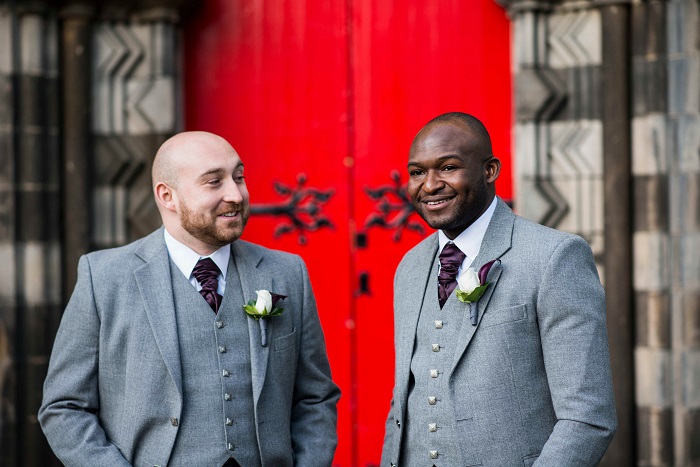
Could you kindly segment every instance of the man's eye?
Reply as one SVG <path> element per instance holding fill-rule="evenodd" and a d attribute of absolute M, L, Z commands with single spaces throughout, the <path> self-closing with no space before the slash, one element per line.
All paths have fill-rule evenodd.
<path fill-rule="evenodd" d="M 451 171 L 456 169 L 457 167 L 453 165 L 448 165 L 442 168 L 443 171 Z"/>
<path fill-rule="evenodd" d="M 218 179 L 211 179 L 207 181 L 207 184 L 212 185 L 214 186 L 219 184 L 220 182 L 220 180 Z"/>
<path fill-rule="evenodd" d="M 244 182 L 245 178 L 245 176 L 241 175 L 234 177 L 234 181 L 239 184 Z"/>
<path fill-rule="evenodd" d="M 409 175 L 412 176 L 418 176 L 422 174 L 423 172 L 421 170 L 415 169 L 410 171 L 409 170 Z"/>

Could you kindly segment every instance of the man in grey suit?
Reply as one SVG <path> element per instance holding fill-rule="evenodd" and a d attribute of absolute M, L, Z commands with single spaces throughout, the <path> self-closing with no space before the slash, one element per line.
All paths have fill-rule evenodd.
<path fill-rule="evenodd" d="M 410 148 L 408 192 L 419 215 L 437 231 L 407 253 L 396 271 L 394 298 L 395 342 L 395 384 L 384 440 L 381 466 L 526 466 L 577 467 L 597 465 L 612 439 L 616 423 L 606 331 L 605 299 L 590 248 L 582 238 L 541 226 L 518 216 L 494 193 L 501 162 L 493 156 L 489 135 L 480 121 L 464 113 L 448 113 L 431 120 L 417 135 Z"/>
<path fill-rule="evenodd" d="M 66 466 L 325 466 L 331 465 L 336 445 L 336 404 L 341 393 L 332 381 L 323 336 L 305 263 L 297 256 L 267 249 L 239 239 L 249 217 L 249 198 L 240 157 L 224 139 L 207 132 L 183 132 L 162 144 L 153 163 L 153 189 L 164 227 L 125 247 L 90 253 L 80 259 L 78 283 L 66 309 L 53 348 L 39 419 L 52 449 Z M 247 315 L 242 307 L 251 299 L 250 313 L 276 313 L 261 320 Z"/>

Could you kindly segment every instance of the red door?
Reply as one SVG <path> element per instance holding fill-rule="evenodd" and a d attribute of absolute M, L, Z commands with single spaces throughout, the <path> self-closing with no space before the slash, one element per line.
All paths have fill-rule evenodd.
<path fill-rule="evenodd" d="M 339 405 L 339 443 L 335 461 L 337 466 L 378 466 L 393 380 L 392 284 L 394 271 L 404 253 L 431 231 L 413 214 L 402 187 L 406 180 L 406 159 L 412 138 L 424 123 L 441 112 L 464 110 L 482 119 L 491 132 L 495 152 L 504 164 L 498 191 L 507 200 L 512 196 L 510 159 L 511 95 L 508 22 L 504 12 L 493 0 L 376 2 L 369 0 L 304 1 L 209 0 L 185 20 L 185 128 L 213 131 L 229 139 L 245 163 L 253 214 L 243 238 L 264 245 L 301 254 L 308 265 L 326 337 L 334 379 L 344 392 Z"/>

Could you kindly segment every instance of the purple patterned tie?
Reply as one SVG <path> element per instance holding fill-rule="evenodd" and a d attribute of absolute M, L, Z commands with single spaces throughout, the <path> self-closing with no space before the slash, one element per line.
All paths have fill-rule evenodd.
<path fill-rule="evenodd" d="M 439 256 L 440 264 L 440 270 L 438 278 L 438 295 L 440 308 L 442 309 L 449 296 L 453 291 L 457 284 L 456 278 L 460 267 L 466 256 L 454 243 L 448 243 L 443 249 Z"/>
<path fill-rule="evenodd" d="M 211 258 L 203 258 L 198 261 L 193 271 L 193 274 L 202 287 L 200 293 L 214 311 L 216 313 L 217 313 L 222 301 L 222 296 L 217 293 L 218 287 L 218 275 L 220 274 L 220 270 Z"/>

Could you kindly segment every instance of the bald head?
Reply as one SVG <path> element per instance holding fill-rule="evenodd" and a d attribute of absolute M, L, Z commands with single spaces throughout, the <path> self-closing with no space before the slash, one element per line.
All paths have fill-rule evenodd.
<path fill-rule="evenodd" d="M 212 133 L 201 131 L 191 131 L 177 134 L 165 141 L 158 150 L 154 159 L 152 169 L 152 183 L 154 187 L 161 182 L 165 183 L 176 189 L 178 184 L 178 168 L 189 160 L 196 159 L 197 155 L 207 151 L 234 151 L 230 144 L 223 138 Z"/>
<path fill-rule="evenodd" d="M 473 136 L 474 142 L 478 144 L 480 153 L 485 156 L 492 157 L 492 146 L 490 136 L 486 128 L 481 121 L 472 115 L 461 112 L 450 112 L 438 116 L 429 121 L 419 132 L 416 136 L 413 143 L 414 145 L 432 132 L 432 130 L 438 126 L 446 124 L 452 124 L 462 128 Z"/>
<path fill-rule="evenodd" d="M 154 158 L 152 176 L 154 196 L 165 228 L 171 236 L 194 251 L 205 256 L 234 241 L 241 236 L 249 215 L 249 195 L 246 187 L 243 163 L 234 148 L 222 137 L 206 132 L 197 131 L 177 134 L 163 143 Z"/>
<path fill-rule="evenodd" d="M 491 204 L 495 196 L 495 183 L 500 171 L 500 162 L 492 153 L 490 137 L 482 123 L 471 115 L 455 112 L 441 115 L 430 121 L 417 134 L 410 148 L 408 164 L 409 179 L 407 185 L 407 191 L 418 214 L 433 228 L 442 230 L 450 239 L 454 239 L 481 216 Z"/>

